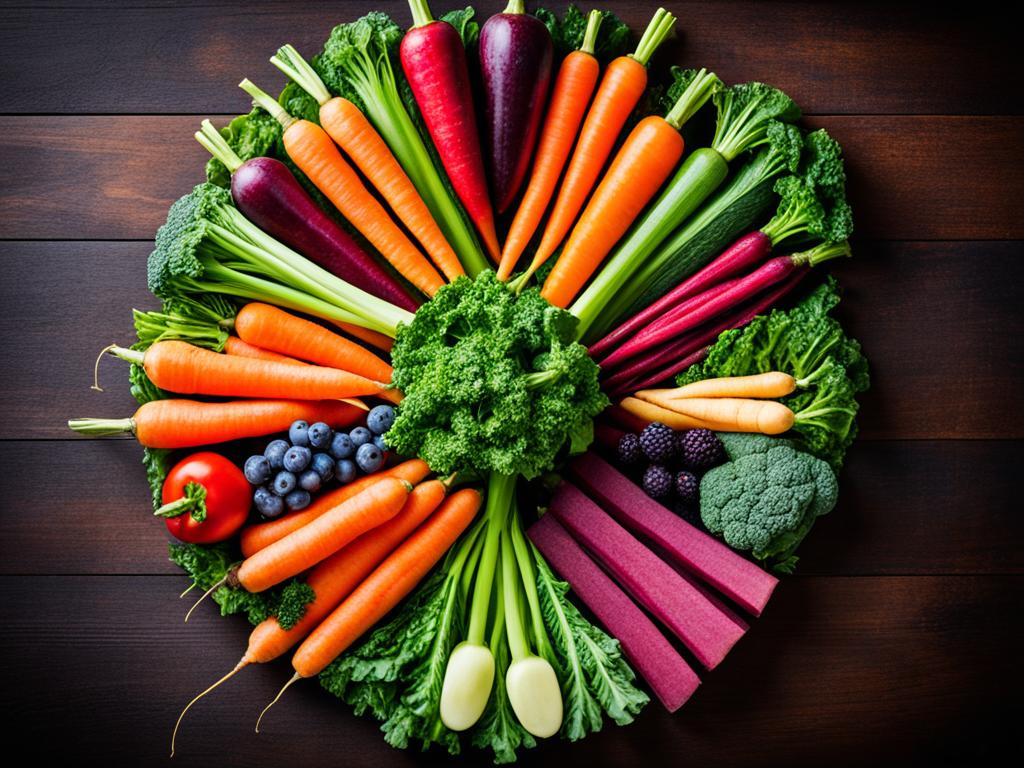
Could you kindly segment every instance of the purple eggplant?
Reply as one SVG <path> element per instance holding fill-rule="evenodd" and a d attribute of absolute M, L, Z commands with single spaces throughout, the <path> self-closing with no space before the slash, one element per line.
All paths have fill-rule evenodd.
<path fill-rule="evenodd" d="M 486 97 L 485 122 L 489 151 L 492 194 L 499 214 L 508 209 L 516 195 L 527 173 L 538 135 L 551 75 L 553 52 L 552 40 L 547 28 L 539 19 L 525 14 L 524 0 L 511 0 L 504 12 L 493 16 L 483 25 L 479 38 L 479 54 Z"/>
<path fill-rule="evenodd" d="M 195 135 L 198 141 L 231 171 L 231 194 L 236 206 L 243 215 L 259 228 L 339 278 L 375 296 L 414 313 L 419 305 L 404 287 L 356 243 L 348 233 L 322 210 L 302 187 L 284 163 L 270 157 L 255 157 L 243 162 L 209 121 L 203 121 L 202 130 Z"/>

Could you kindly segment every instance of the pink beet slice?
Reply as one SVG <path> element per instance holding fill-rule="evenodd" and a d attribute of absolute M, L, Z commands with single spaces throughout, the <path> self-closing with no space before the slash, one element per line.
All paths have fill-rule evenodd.
<path fill-rule="evenodd" d="M 548 511 L 608 569 L 621 586 L 671 630 L 706 668 L 712 669 L 720 663 L 747 629 L 746 625 L 720 607 L 638 540 L 574 485 L 564 481 L 557 490 Z"/>
<path fill-rule="evenodd" d="M 696 690 L 701 682 L 696 674 L 650 619 L 583 550 L 563 527 L 550 515 L 545 515 L 528 530 L 528 535 L 555 571 L 568 582 L 574 591 L 612 635 L 618 639 L 626 656 L 669 712 L 673 712 L 680 708 Z"/>
<path fill-rule="evenodd" d="M 716 589 L 755 617 L 760 615 L 778 582 L 776 578 L 755 564 L 740 556 L 723 543 L 699 530 L 651 498 L 640 488 L 598 455 L 590 451 L 572 460 L 568 472 L 583 490 L 628 529 L 658 544 L 679 566 Z"/>

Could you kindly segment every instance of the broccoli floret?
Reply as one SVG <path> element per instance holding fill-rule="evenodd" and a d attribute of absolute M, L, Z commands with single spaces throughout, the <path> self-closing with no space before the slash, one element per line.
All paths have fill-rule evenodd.
<path fill-rule="evenodd" d="M 401 327 L 392 352 L 395 385 L 406 393 L 388 437 L 388 444 L 400 453 L 420 455 L 436 472 L 469 471 L 536 476 L 552 467 L 556 455 L 568 441 L 577 451 L 589 443 L 591 419 L 609 403 L 598 387 L 597 368 L 582 345 L 573 342 L 576 318 L 564 310 L 551 306 L 534 287 L 517 296 L 489 270 L 472 280 L 464 276 L 442 289 L 417 312 L 411 324 Z"/>
<path fill-rule="evenodd" d="M 812 527 L 815 520 L 833 509 L 838 498 L 838 484 L 834 473 L 827 463 L 809 454 L 796 450 L 791 442 L 761 435 L 737 435 L 724 433 L 719 435 L 731 460 L 705 474 L 700 483 L 700 507 L 702 521 L 710 532 L 721 534 L 729 545 L 737 549 L 751 551 L 755 558 L 782 564 L 783 570 L 791 569 L 794 562 L 794 551 Z"/>
<path fill-rule="evenodd" d="M 712 96 L 718 111 L 717 127 L 712 146 L 729 162 L 742 153 L 768 141 L 767 130 L 774 121 L 793 123 L 801 117 L 801 111 L 794 101 L 782 91 L 760 82 L 750 82 L 719 89 Z"/>

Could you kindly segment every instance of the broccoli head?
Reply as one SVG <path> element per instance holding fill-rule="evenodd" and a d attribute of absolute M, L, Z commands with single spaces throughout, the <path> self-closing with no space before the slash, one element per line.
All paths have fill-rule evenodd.
<path fill-rule="evenodd" d="M 398 453 L 420 455 L 436 472 L 489 471 L 533 477 L 552 468 L 557 453 L 568 443 L 575 449 L 584 449 L 592 418 L 609 403 L 598 386 L 598 369 L 583 346 L 574 341 L 576 319 L 568 312 L 549 304 L 534 287 L 516 295 L 489 270 L 472 280 L 464 276 L 439 290 L 432 300 L 421 307 L 410 324 L 400 328 L 392 353 L 395 385 L 406 393 L 387 440 Z"/>
<path fill-rule="evenodd" d="M 710 532 L 721 534 L 729 545 L 737 549 L 751 551 L 755 558 L 781 564 L 784 570 L 790 569 L 795 561 L 793 553 L 811 528 L 816 518 L 831 511 L 838 499 L 838 484 L 834 473 L 827 463 L 795 448 L 792 442 L 760 435 L 740 435 L 724 433 L 718 436 L 723 440 L 730 461 L 709 471 L 700 482 L 700 507 L 702 520 Z"/>

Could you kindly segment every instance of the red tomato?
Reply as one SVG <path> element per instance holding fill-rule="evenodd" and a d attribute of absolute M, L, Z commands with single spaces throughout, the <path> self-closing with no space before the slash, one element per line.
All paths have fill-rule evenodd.
<path fill-rule="evenodd" d="M 252 489 L 241 469 L 219 454 L 212 452 L 199 452 L 183 459 L 167 475 L 161 492 L 166 525 L 171 534 L 182 541 L 190 543 L 212 543 L 225 540 L 238 531 L 247 519 L 252 501 Z M 169 517 L 165 516 L 180 509 L 182 513 Z M 196 516 L 201 517 L 205 508 L 205 519 L 197 521 Z"/>

